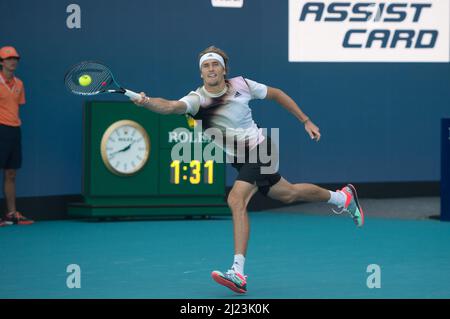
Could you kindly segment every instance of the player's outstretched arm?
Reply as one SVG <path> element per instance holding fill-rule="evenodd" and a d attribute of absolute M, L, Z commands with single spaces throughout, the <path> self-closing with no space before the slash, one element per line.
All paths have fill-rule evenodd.
<path fill-rule="evenodd" d="M 168 100 L 161 98 L 153 98 L 146 96 L 144 92 L 141 92 L 141 100 L 133 100 L 134 103 L 139 106 L 144 107 L 154 112 L 161 114 L 184 114 L 186 110 L 186 105 L 184 102 L 176 100 Z"/>
<path fill-rule="evenodd" d="M 307 132 L 312 139 L 319 141 L 321 135 L 318 128 L 300 108 L 294 100 L 280 89 L 271 87 L 268 87 L 266 98 L 275 101 L 286 109 L 294 115 L 299 121 L 303 123 Z"/>

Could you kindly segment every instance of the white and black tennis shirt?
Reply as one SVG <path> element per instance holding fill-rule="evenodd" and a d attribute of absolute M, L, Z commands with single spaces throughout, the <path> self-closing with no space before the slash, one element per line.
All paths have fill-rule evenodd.
<path fill-rule="evenodd" d="M 234 143 L 243 144 L 248 148 L 252 149 L 265 140 L 261 130 L 253 120 L 249 102 L 254 99 L 264 99 L 267 94 L 267 86 L 240 76 L 226 80 L 226 91 L 215 95 L 209 92 L 202 86 L 180 99 L 187 105 L 186 113 L 192 116 L 194 119 L 202 121 L 203 130 L 210 128 L 215 128 L 220 130 L 227 141 L 234 141 Z M 213 139 L 216 144 L 223 149 L 229 155 L 234 156 L 235 152 L 234 147 L 231 147 L 222 140 L 218 139 Z M 206 130 L 205 135 L 208 135 Z"/>

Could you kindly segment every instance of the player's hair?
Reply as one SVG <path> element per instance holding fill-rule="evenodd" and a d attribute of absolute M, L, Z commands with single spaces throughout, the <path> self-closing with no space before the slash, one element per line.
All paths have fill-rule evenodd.
<path fill-rule="evenodd" d="M 220 55 L 224 59 L 225 65 L 225 70 L 227 74 L 225 76 L 226 79 L 226 76 L 229 72 L 228 61 L 229 59 L 227 54 L 221 49 L 214 46 L 209 46 L 209 47 L 200 52 L 198 56 L 198 59 L 200 59 L 204 54 L 212 52 Z"/>

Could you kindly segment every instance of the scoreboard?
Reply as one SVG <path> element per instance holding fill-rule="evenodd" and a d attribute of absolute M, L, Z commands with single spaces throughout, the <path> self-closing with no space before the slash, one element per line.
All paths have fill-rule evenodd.
<path fill-rule="evenodd" d="M 189 143 L 193 155 L 195 148 L 203 149 L 208 141 L 195 135 L 183 115 L 161 115 L 139 107 L 130 102 L 89 101 L 83 105 L 83 159 L 82 202 L 69 204 L 68 211 L 70 216 L 99 217 L 174 216 L 209 216 L 230 214 L 225 198 L 226 164 L 192 157 L 187 161 L 170 155 L 175 144 L 181 142 Z"/>

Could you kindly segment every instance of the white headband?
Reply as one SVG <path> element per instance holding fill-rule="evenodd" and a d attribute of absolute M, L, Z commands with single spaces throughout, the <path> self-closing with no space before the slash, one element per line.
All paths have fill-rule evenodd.
<path fill-rule="evenodd" d="M 224 60 L 222 56 L 218 54 L 213 52 L 211 52 L 204 54 L 200 59 L 199 64 L 200 70 L 204 61 L 210 59 L 217 60 L 225 69 L 225 64 Z"/>

